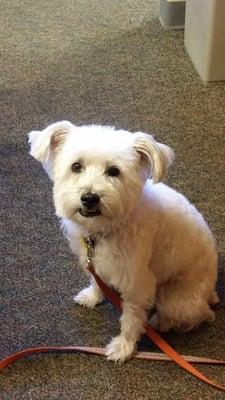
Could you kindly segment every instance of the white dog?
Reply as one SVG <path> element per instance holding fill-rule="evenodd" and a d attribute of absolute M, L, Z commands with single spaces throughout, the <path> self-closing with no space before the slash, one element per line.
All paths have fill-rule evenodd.
<path fill-rule="evenodd" d="M 121 333 L 110 342 L 106 351 L 109 360 L 123 361 L 131 356 L 142 333 L 147 319 L 147 311 L 155 306 L 156 311 L 149 322 L 159 331 L 167 331 L 172 328 L 187 330 L 199 325 L 203 321 L 214 319 L 214 313 L 209 306 L 219 301 L 215 288 L 217 276 L 217 256 L 213 237 L 203 217 L 185 197 L 162 183 L 158 183 L 164 176 L 166 170 L 173 160 L 173 151 L 168 146 L 156 142 L 152 136 L 140 132 L 134 133 L 109 127 L 91 125 L 78 127 L 65 120 L 51 125 L 43 131 L 33 131 L 28 135 L 31 146 L 31 155 L 42 163 L 53 182 L 54 201 L 57 216 L 62 219 L 62 225 L 70 244 L 72 251 L 79 256 L 80 264 L 86 269 L 86 250 L 80 243 L 81 238 L 92 238 L 95 242 L 93 261 L 96 272 L 105 282 L 120 292 L 123 302 L 123 310 L 121 318 Z M 91 308 L 103 300 L 103 294 L 92 278 L 90 286 L 84 289 L 74 298 L 76 303 Z"/>

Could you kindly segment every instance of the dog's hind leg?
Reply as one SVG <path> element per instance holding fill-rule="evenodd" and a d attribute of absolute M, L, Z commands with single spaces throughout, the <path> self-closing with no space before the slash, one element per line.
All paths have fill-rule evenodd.
<path fill-rule="evenodd" d="M 163 285 L 157 293 L 156 304 L 157 313 L 152 316 L 150 323 L 154 328 L 162 332 L 165 332 L 171 329 L 179 329 L 183 331 L 187 331 L 196 327 L 204 321 L 211 321 L 215 319 L 215 313 L 210 308 L 207 297 L 203 293 L 202 287 L 198 286 L 194 287 L 191 285 L 186 285 L 184 280 L 181 284 L 180 280 L 179 282 L 169 282 Z"/>

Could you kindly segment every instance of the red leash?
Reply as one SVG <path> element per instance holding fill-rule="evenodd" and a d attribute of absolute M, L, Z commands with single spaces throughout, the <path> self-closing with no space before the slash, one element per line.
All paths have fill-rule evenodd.
<path fill-rule="evenodd" d="M 158 361 L 173 361 L 188 372 L 204 382 L 220 390 L 225 391 L 225 386 L 214 381 L 208 378 L 189 363 L 194 363 L 214 365 L 225 365 L 225 360 L 217 360 L 206 358 L 179 355 L 147 322 L 145 327 L 146 331 L 146 335 L 166 354 L 146 352 L 139 352 L 133 356 L 133 358 Z M 20 351 L 5 358 L 0 361 L 0 371 L 4 370 L 7 367 L 14 362 L 26 356 L 40 353 L 61 352 L 65 353 L 67 352 L 86 353 L 100 355 L 105 355 L 105 350 L 101 348 L 76 346 L 45 346 L 43 347 L 36 347 Z M 101 280 L 99 276 L 95 272 L 93 266 L 89 264 L 88 269 L 95 279 L 107 299 L 120 310 L 122 310 L 122 304 L 119 296 Z"/>
<path fill-rule="evenodd" d="M 225 386 L 207 378 L 206 376 L 195 368 L 182 356 L 175 351 L 147 322 L 145 328 L 145 333 L 167 356 L 181 367 L 199 379 L 214 387 L 223 391 L 225 391 Z M 94 277 L 98 285 L 101 289 L 108 300 L 118 308 L 121 310 L 122 308 L 122 304 L 120 299 L 116 292 L 107 286 L 99 277 L 96 273 L 92 265 L 89 265 L 88 269 Z M 221 360 L 223 366 L 225 364 L 225 360 Z"/>

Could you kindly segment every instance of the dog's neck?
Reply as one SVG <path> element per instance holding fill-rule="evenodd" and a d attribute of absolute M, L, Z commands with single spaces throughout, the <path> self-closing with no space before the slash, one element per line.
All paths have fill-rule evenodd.
<path fill-rule="evenodd" d="M 90 244 L 91 247 L 96 247 L 97 243 L 102 240 L 107 240 L 111 235 L 111 233 L 101 233 L 103 232 L 90 233 L 84 232 L 82 235 L 82 237 L 86 242 Z"/>
<path fill-rule="evenodd" d="M 113 223 L 114 224 L 109 224 L 106 229 L 103 230 L 105 231 L 98 231 L 96 232 L 91 230 L 87 230 L 84 228 L 82 228 L 82 232 L 81 235 L 83 239 L 87 239 L 93 242 L 95 246 L 101 241 L 103 240 L 107 240 L 113 237 L 119 237 L 120 233 L 118 232 L 122 232 L 130 228 L 128 227 L 133 225 L 129 223 L 129 219 L 134 219 L 134 214 L 136 214 L 136 218 L 139 213 L 135 209 L 131 215 L 129 215 L 129 218 L 125 219 L 117 224 Z"/>

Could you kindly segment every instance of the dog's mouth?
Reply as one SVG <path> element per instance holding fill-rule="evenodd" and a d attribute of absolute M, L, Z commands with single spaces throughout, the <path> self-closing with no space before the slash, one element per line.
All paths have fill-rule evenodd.
<path fill-rule="evenodd" d="M 100 209 L 93 210 L 89 209 L 80 208 L 78 211 L 80 215 L 86 218 L 90 218 L 95 217 L 101 215 L 101 213 Z"/>

